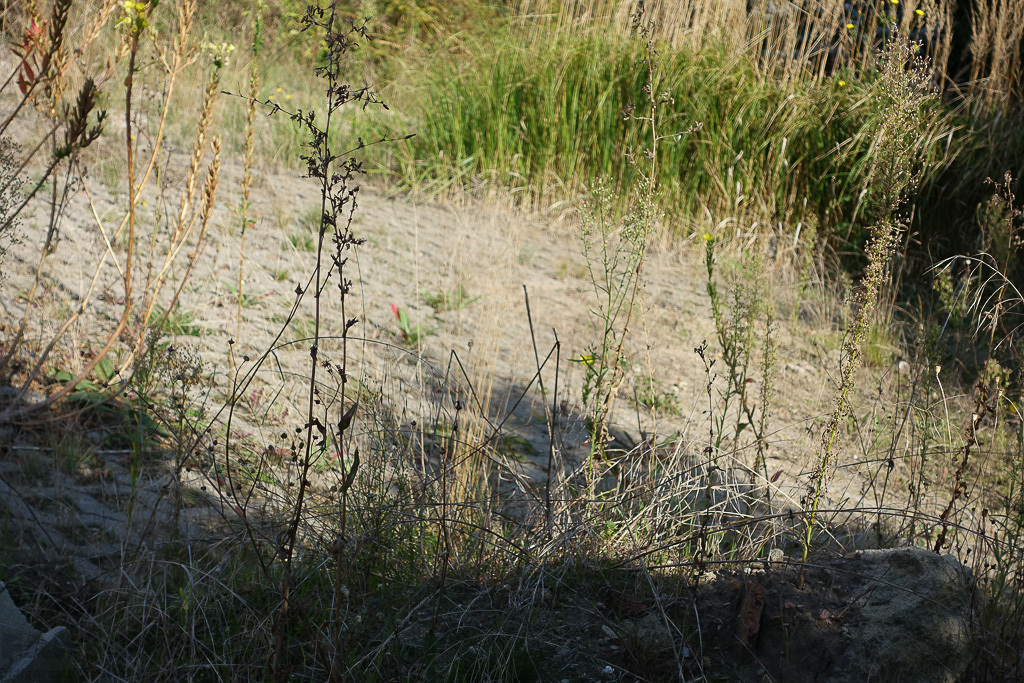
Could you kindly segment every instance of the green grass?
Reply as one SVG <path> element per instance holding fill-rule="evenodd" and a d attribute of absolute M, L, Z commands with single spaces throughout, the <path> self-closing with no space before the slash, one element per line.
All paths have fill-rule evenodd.
<path fill-rule="evenodd" d="M 194 312 L 183 310 L 177 305 L 164 317 L 164 310 L 158 303 L 154 308 L 152 319 L 155 323 L 163 320 L 158 331 L 161 335 L 170 336 L 183 336 L 202 337 L 207 333 L 207 329 L 203 326 L 195 323 L 197 317 Z"/>
<path fill-rule="evenodd" d="M 383 138 L 416 134 L 410 140 L 364 149 L 368 169 L 408 189 L 430 192 L 481 183 L 528 190 L 519 196 L 549 202 L 568 200 L 597 177 L 610 178 L 617 188 L 629 187 L 637 178 L 626 153 L 637 145 L 641 122 L 622 117 L 629 103 L 639 101 L 644 80 L 641 42 L 601 25 L 556 28 L 546 13 L 572 15 L 572 9 L 531 6 L 530 18 L 517 16 L 515 7 L 483 0 L 386 2 L 338 4 L 344 21 L 365 18 L 372 41 L 346 56 L 351 81 L 379 90 L 392 109 L 351 110 L 337 119 L 329 137 L 341 151 Z M 868 177 L 875 152 L 867 135 L 879 113 L 868 94 L 874 78 L 871 69 L 839 68 L 824 80 L 794 80 L 784 86 L 757 68 L 755 51 L 711 44 L 698 50 L 658 44 L 663 100 L 659 157 L 662 163 L 661 206 L 680 235 L 731 218 L 741 223 L 782 224 L 784 231 L 814 218 L 823 227 L 820 235 L 857 264 L 876 208 Z M 931 101 L 926 135 L 919 140 L 923 169 L 914 227 L 926 239 L 965 251 L 964 227 L 985 195 L 984 180 L 1024 164 L 1024 137 L 1011 117 L 981 116 L 963 95 L 948 87 L 943 102 Z M 266 9 L 267 45 L 260 69 L 261 93 L 289 111 L 310 109 L 319 102 L 310 72 L 322 55 L 312 46 L 318 42 L 294 29 L 305 2 L 283 0 Z M 237 43 L 225 77 L 225 89 L 235 92 L 247 67 L 248 4 L 230 2 L 199 9 L 212 40 Z M 304 147 L 300 126 L 283 113 L 257 118 L 258 152 L 269 163 L 300 167 Z M 244 98 L 224 98 L 215 125 L 226 131 L 243 130 Z M 242 135 L 227 135 L 226 151 L 239 152 Z M 702 128 L 675 141 L 670 135 L 698 125 Z"/>
<path fill-rule="evenodd" d="M 307 253 L 316 251 L 317 240 L 316 236 L 302 231 L 297 231 L 287 235 L 287 241 L 282 243 L 282 249 L 286 251 L 290 249 Z"/>
<path fill-rule="evenodd" d="M 625 188 L 639 180 L 628 153 L 641 143 L 643 110 L 628 115 L 630 104 L 643 100 L 642 44 L 598 37 L 541 34 L 535 38 L 510 31 L 502 40 L 481 40 L 469 61 L 434 60 L 417 77 L 425 83 L 404 107 L 416 136 L 399 144 L 390 162 L 392 171 L 412 186 L 439 186 L 460 178 L 488 178 L 509 186 L 526 186 L 534 197 L 551 198 L 579 189 L 589 179 L 604 177 Z M 723 46 L 698 52 L 661 48 L 662 94 L 659 153 L 662 208 L 680 220 L 675 230 L 686 234 L 687 224 L 711 211 L 714 216 L 776 217 L 794 223 L 810 214 L 833 226 L 846 239 L 862 243 L 863 235 L 850 223 L 857 214 L 863 223 L 871 219 L 871 189 L 867 181 L 872 157 L 868 135 L 879 112 L 866 96 L 872 80 L 847 74 L 824 81 L 783 86 L 762 77 L 750 61 Z M 926 163 L 935 168 L 945 152 L 941 143 L 923 137 L 921 144 Z M 373 134 L 404 133 L 407 128 L 378 119 Z M 941 129 L 945 114 L 933 106 L 928 125 Z"/>
<path fill-rule="evenodd" d="M 421 290 L 421 297 L 423 302 L 439 313 L 445 311 L 462 310 L 479 299 L 479 295 L 471 298 L 461 284 L 450 290 L 444 290 L 433 293 L 425 289 Z"/>

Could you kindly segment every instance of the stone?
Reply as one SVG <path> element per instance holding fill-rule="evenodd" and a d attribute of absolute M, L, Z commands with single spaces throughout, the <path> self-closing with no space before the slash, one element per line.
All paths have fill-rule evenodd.
<path fill-rule="evenodd" d="M 851 605 L 851 614 L 845 625 L 845 655 L 837 660 L 834 681 L 857 681 L 864 680 L 951 683 L 962 679 L 972 661 L 971 621 L 975 591 L 972 573 L 952 556 L 940 555 L 924 549 L 910 547 L 898 549 L 857 551 L 843 560 L 842 571 L 851 573 L 864 597 Z"/>
<path fill-rule="evenodd" d="M 0 405 L 12 404 L 21 392 L 21 387 L 5 386 L 0 386 Z M 33 389 L 28 389 L 21 398 L 20 405 L 30 405 L 44 401 L 47 397 L 40 392 Z"/>
<path fill-rule="evenodd" d="M 66 654 L 70 651 L 71 639 L 69 631 L 61 625 L 43 633 L 32 627 L 11 598 L 4 583 L 0 581 L 0 683 L 44 683 L 63 680 L 67 672 Z"/>
<path fill-rule="evenodd" d="M 773 564 L 754 581 L 742 574 L 706 583 L 697 606 L 705 626 L 704 643 L 717 648 L 714 658 L 730 680 L 762 680 L 761 669 L 774 681 L 842 683 L 953 683 L 965 679 L 975 654 L 971 625 L 981 601 L 971 571 L 951 556 L 943 556 L 921 548 L 905 548 L 859 551 L 829 560 L 811 560 L 805 565 Z M 737 645 L 750 656 L 737 657 Z"/>

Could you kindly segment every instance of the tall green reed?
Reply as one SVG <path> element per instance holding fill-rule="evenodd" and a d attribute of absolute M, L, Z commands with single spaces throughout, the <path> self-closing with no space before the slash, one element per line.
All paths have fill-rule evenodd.
<path fill-rule="evenodd" d="M 392 152 L 386 163 L 399 178 L 416 187 L 481 178 L 507 186 L 526 187 L 534 199 L 557 200 L 567 193 L 584 190 L 589 178 L 609 178 L 615 191 L 633 186 L 639 179 L 637 168 L 626 160 L 626 152 L 641 145 L 644 123 L 628 115 L 633 103 L 644 97 L 645 78 L 634 66 L 645 58 L 640 45 L 599 35 L 533 34 L 520 28 L 478 43 L 469 61 L 434 60 L 417 76 L 424 84 L 399 104 L 413 122 L 418 134 Z M 863 226 L 872 221 L 872 201 L 869 186 L 871 134 L 882 113 L 865 94 L 875 75 L 866 71 L 861 82 L 848 75 L 824 81 L 782 84 L 763 78 L 751 60 L 720 45 L 696 51 L 658 46 L 666 98 L 661 114 L 664 137 L 657 151 L 660 174 L 657 201 L 682 231 L 711 214 L 795 223 L 811 214 L 822 225 L 849 223 L 852 216 Z M 931 134 L 917 141 L 921 156 L 938 165 L 947 153 L 936 134 L 947 123 L 939 110 L 931 111 L 927 127 Z M 391 117 L 372 121 L 369 132 L 376 135 L 397 125 Z M 863 242 L 867 232 L 846 225 L 843 238 Z M 694 135 L 680 135 L 691 120 L 703 122 L 703 129 Z"/>

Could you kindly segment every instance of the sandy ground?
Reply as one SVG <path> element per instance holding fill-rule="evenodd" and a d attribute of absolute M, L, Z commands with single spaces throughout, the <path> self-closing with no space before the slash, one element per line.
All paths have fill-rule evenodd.
<path fill-rule="evenodd" d="M 598 303 L 584 257 L 577 213 L 565 208 L 544 213 L 523 211 L 506 200 L 461 200 L 447 203 L 362 189 L 352 229 L 365 243 L 353 252 L 345 274 L 355 282 L 345 315 L 359 320 L 351 332 L 350 373 L 364 386 L 380 386 L 406 423 L 437 421 L 450 409 L 437 385 L 472 384 L 477 394 L 490 397 L 485 417 L 534 446 L 517 459 L 528 479 L 544 478 L 548 438 L 536 375 L 535 351 L 543 359 L 559 339 L 558 394 L 547 406 L 564 406 L 577 425 L 560 435 L 562 456 L 578 460 L 590 451 L 579 423 L 584 366 L 574 361 L 599 339 Z M 239 219 L 232 212 L 238 203 L 241 169 L 237 159 L 226 159 L 207 243 L 182 294 L 178 309 L 191 333 L 169 335 L 176 345 L 198 351 L 218 389 L 208 397 L 208 411 L 222 404 L 235 372 L 228 357 L 229 338 L 242 376 L 253 369 L 254 360 L 268 350 L 316 263 L 315 230 L 310 224 L 319 211 L 319 187 L 290 169 L 261 169 L 253 191 L 254 226 L 246 234 L 244 295 L 241 326 L 236 328 L 236 293 L 239 263 Z M 672 240 L 655 237 L 644 265 L 642 300 L 626 343 L 628 368 L 611 421 L 622 445 L 629 447 L 656 432 L 698 455 L 706 445 L 710 426 L 706 368 L 694 350 L 707 340 L 709 358 L 721 358 L 710 308 L 701 239 Z M 796 503 L 812 466 L 817 431 L 831 406 L 840 340 L 838 304 L 821 287 L 809 287 L 800 316 L 791 314 L 797 286 L 792 245 L 766 240 L 727 224 L 717 234 L 761 254 L 774 289 L 778 344 L 767 470 L 780 473 L 774 484 Z M 122 216 L 125 199 L 94 177 L 73 195 L 60 225 L 60 242 L 46 263 L 43 293 L 31 316 L 36 332 L 53 328 L 85 292 L 105 249 L 96 226 Z M 308 340 L 312 333 L 313 301 L 308 291 L 290 324 L 246 391 L 262 406 L 250 414 L 249 429 L 260 431 L 256 415 L 297 415 L 305 399 L 309 365 Z M 52 360 L 52 366 L 75 372 L 119 313 L 117 304 L 123 292 L 116 270 L 107 261 L 86 315 L 71 328 Z M 10 322 L 19 319 L 43 238 L 41 204 L 22 228 L 23 239 L 6 257 L 0 309 Z M 162 178 L 167 192 L 150 187 L 139 217 L 142 224 L 174 214 L 187 157 L 182 149 L 170 152 Z M 656 391 L 679 408 L 656 416 L 628 399 L 647 377 L 654 377 Z M 335 338 L 342 326 L 336 286 L 332 282 L 322 296 L 321 335 Z M 873 368 L 862 373 L 861 392 L 866 403 L 901 379 L 888 368 Z M 850 467 L 840 471 L 836 500 L 856 494 L 871 471 Z M 425 332 L 414 346 L 402 338 L 391 306 L 398 306 Z M 730 246 L 718 258 L 719 289 L 729 301 L 731 269 L 739 250 Z M 437 312 L 427 300 L 463 290 L 466 304 Z M 758 342 L 751 364 L 751 393 L 755 400 L 761 378 Z M 713 397 L 725 386 L 721 360 L 711 371 Z M 754 453 L 748 448 L 729 454 L 736 466 L 751 466 Z M 557 377 L 553 358 L 542 373 L 549 397 Z M 338 343 L 328 338 L 320 351 L 338 362 Z M 274 412 L 265 410 L 267 396 L 274 396 Z M 181 277 L 183 260 L 172 271 Z"/>
<path fill-rule="evenodd" d="M 320 202 L 318 186 L 289 169 L 260 168 L 252 194 L 254 223 L 245 236 L 242 320 L 236 319 L 240 250 L 238 206 L 242 167 L 230 157 L 223 163 L 216 211 L 174 315 L 180 326 L 164 328 L 164 341 L 201 359 L 204 380 L 192 392 L 189 407 L 203 410 L 214 426 L 193 451 L 173 456 L 174 438 L 141 458 L 123 432 L 127 411 L 50 411 L 0 428 L 0 506 L 9 571 L 81 602 L 125 576 L 128 567 L 145 568 L 147 550 L 170 540 L 215 544 L 244 527 L 260 548 L 280 548 L 283 525 L 278 514 L 298 475 L 286 456 L 304 429 L 310 382 L 316 228 Z M 508 511 L 530 519 L 547 486 L 563 485 L 584 468 L 591 450 L 583 420 L 584 363 L 571 361 L 590 351 L 600 337 L 597 297 L 588 272 L 577 213 L 572 210 L 526 211 L 505 198 L 431 200 L 367 186 L 360 192 L 352 230 L 366 243 L 351 252 L 344 274 L 354 283 L 343 314 L 335 278 L 322 290 L 319 361 L 315 414 L 334 425 L 341 416 L 337 382 L 343 320 L 354 317 L 348 351 L 348 400 L 360 402 L 353 433 L 357 444 L 402 443 L 421 460 L 386 464 L 406 471 L 383 474 L 408 481 L 436 471 L 458 424 L 465 443 L 486 443 L 490 478 Z M 721 415 L 725 370 L 708 296 L 703 240 L 652 238 L 643 267 L 641 296 L 625 346 L 627 361 L 611 420 L 613 457 L 603 484 L 625 482 L 628 468 L 615 465 L 643 453 L 673 453 L 684 472 L 660 475 L 683 490 L 663 496 L 677 506 L 714 487 L 716 524 L 742 518 L 747 548 L 765 557 L 800 556 L 795 534 L 781 533 L 785 517 L 752 517 L 759 508 L 743 506 L 745 485 L 767 485 L 754 465 L 754 440 L 724 441 L 712 469 L 707 449 Z M 833 290 L 811 281 L 795 314 L 798 271 L 792 244 L 721 222 L 717 283 L 726 303 L 731 304 L 736 262 L 743 247 L 760 255 L 776 313 L 774 387 L 765 466 L 775 510 L 802 509 L 823 425 L 834 401 L 844 306 Z M 54 349 L 43 370 L 77 373 L 98 349 L 123 310 L 124 285 L 107 252 L 105 232 L 119 254 L 125 245 L 111 236 L 127 201 L 98 165 L 85 184 L 74 188 L 59 224 L 59 241 L 44 263 L 38 293 L 28 309 L 28 351 L 36 354 L 86 296 L 89 304 Z M 859 371 L 852 415 L 841 429 L 838 469 L 821 508 L 906 506 L 907 467 L 888 468 L 885 453 L 910 377 L 894 355 L 884 365 Z M 4 260 L 0 296 L 1 339 L 7 340 L 24 314 L 45 236 L 46 203 L 36 202 Z M 176 213 L 188 152 L 172 149 L 156 182 L 143 195 L 136 283 L 146 282 L 148 261 L 160 262 L 169 218 Z M 333 496 L 343 475 L 331 463 L 312 472 L 306 511 L 314 510 L 298 542 L 313 545 L 335 537 Z M 598 605 L 580 628 L 598 633 L 581 660 L 594 669 L 593 650 L 608 656 L 635 641 L 649 642 L 661 623 L 613 631 Z M 827 515 L 835 552 L 875 543 L 870 518 L 855 514 Z M 254 483 L 244 506 L 226 468 L 246 466 L 246 458 L 272 462 L 273 483 Z M 831 626 L 835 587 L 831 579 L 798 594 L 816 596 L 805 622 Z M 173 424 L 164 356 L 157 356 L 158 418 Z M 741 582 L 728 578 L 710 593 L 712 604 L 735 606 Z M 651 377 L 666 410 L 652 411 L 631 400 Z M 769 589 L 769 610 L 797 608 L 786 580 Z M 756 404 L 762 379 L 759 340 L 753 350 L 748 391 Z M 189 243 L 158 299 L 164 305 L 185 272 Z M 401 334 L 392 306 L 398 306 L 423 333 L 415 343 Z M 61 387 L 56 381 L 36 381 L 27 398 L 38 401 Z M 112 354 L 127 379 L 134 366 L 121 343 Z M 438 297 L 460 293 L 463 305 L 435 308 Z M 805 659 L 815 667 L 820 660 L 818 641 L 810 640 Z M 561 346 L 540 372 L 546 394 L 534 375 L 557 341 Z M 710 372 L 695 350 L 706 342 Z M 233 414 L 224 409 L 232 392 L 239 398 Z M 0 386 L 0 402 L 18 391 Z M 553 437 L 548 430 L 550 412 L 557 413 Z M 156 252 L 148 240 L 158 225 Z M 140 330 L 133 321 L 124 343 Z"/>

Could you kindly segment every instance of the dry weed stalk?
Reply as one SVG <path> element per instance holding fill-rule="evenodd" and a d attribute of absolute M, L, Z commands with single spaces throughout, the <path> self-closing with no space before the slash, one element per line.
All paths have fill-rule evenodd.
<path fill-rule="evenodd" d="M 838 68 L 846 66 L 863 69 L 875 66 L 878 52 L 894 34 L 904 35 L 919 43 L 940 73 L 946 67 L 952 44 L 953 0 L 907 0 L 876 3 L 845 3 L 841 0 L 801 0 L 783 3 L 757 1 L 746 4 L 711 0 L 650 0 L 637 3 L 632 0 L 573 0 L 559 5 L 556 21 L 557 30 L 586 30 L 609 25 L 624 35 L 630 32 L 632 15 L 639 9 L 656 29 L 655 37 L 673 47 L 700 50 L 721 45 L 741 46 L 758 65 L 764 75 L 791 82 L 807 78 L 824 78 Z M 997 23 L 1004 34 L 1012 22 L 996 18 L 1005 5 L 1012 5 L 1017 0 L 988 0 L 999 4 L 999 8 L 977 10 L 984 22 Z M 521 12 L 528 16 L 537 9 L 531 1 L 521 4 Z M 1000 45 L 1019 45 L 1019 36 L 1006 35 Z M 984 65 L 987 58 L 979 53 L 975 63 Z M 982 28 L 986 35 L 995 31 Z M 989 46 L 988 38 L 979 42 Z"/>
<path fill-rule="evenodd" d="M 896 250 L 900 233 L 904 228 L 898 213 L 907 190 L 915 181 L 914 144 L 919 127 L 920 107 L 926 96 L 927 75 L 921 62 L 915 59 L 910 45 L 902 41 L 893 41 L 882 57 L 882 68 L 876 94 L 884 112 L 873 143 L 879 154 L 871 177 L 882 207 L 881 220 L 872 228 L 872 239 L 867 248 L 868 265 L 861 282 L 861 291 L 856 298 L 856 315 L 843 343 L 838 390 L 834 407 L 824 427 L 808 492 L 802 501 L 806 514 L 803 538 L 803 558 L 806 563 L 810 550 L 820 504 L 829 487 L 837 465 L 837 442 L 841 424 L 850 410 L 856 372 L 862 361 L 862 347 L 872 321 L 880 289 L 889 278 L 889 262 Z"/>
<path fill-rule="evenodd" d="M 360 140 L 355 149 L 339 154 L 333 148 L 330 134 L 343 107 L 356 102 L 361 106 L 384 105 L 369 87 L 355 88 L 342 81 L 344 57 L 355 41 L 366 38 L 366 25 L 352 24 L 346 28 L 336 1 L 325 6 L 309 5 L 302 19 L 303 30 L 322 40 L 327 53 L 315 73 L 324 80 L 325 110 L 318 119 L 316 111 L 288 113 L 289 118 L 301 126 L 309 136 L 308 153 L 303 156 L 308 176 L 320 183 L 319 225 L 315 264 L 305 286 L 297 286 L 295 303 L 274 345 L 289 325 L 307 292 L 313 296 L 313 333 L 309 350 L 310 366 L 304 424 L 294 432 L 303 435 L 295 449 L 298 471 L 296 491 L 286 493 L 285 528 L 277 537 L 276 555 L 281 565 L 280 598 L 273 625 L 274 646 L 268 660 L 274 680 L 288 680 L 289 674 L 287 651 L 293 612 L 294 564 L 297 559 L 300 526 L 305 519 L 311 472 L 333 441 L 342 475 L 338 498 L 338 526 L 332 552 L 335 559 L 335 582 L 330 679 L 340 681 L 343 634 L 340 607 L 343 597 L 341 578 L 347 538 L 347 499 L 360 465 L 359 449 L 350 454 L 347 447 L 359 402 L 348 399 L 349 368 L 348 347 L 350 331 L 359 320 L 346 314 L 354 282 L 348 277 L 350 251 L 364 242 L 351 230 L 359 187 L 353 183 L 363 167 L 353 154 L 366 145 Z M 332 277 L 336 282 L 340 304 L 339 357 L 333 360 L 321 356 L 323 294 Z M 229 422 L 240 394 L 273 350 L 272 345 L 247 372 L 245 380 L 236 386 L 229 404 Z M 317 375 L 322 368 L 338 385 L 329 398 Z M 284 111 L 279 104 L 269 101 L 263 103 L 274 115 Z M 338 412 L 337 422 L 329 414 L 335 407 Z M 229 445 L 225 445 L 225 458 L 230 458 Z"/>
<path fill-rule="evenodd" d="M 211 164 L 200 211 L 190 212 L 197 189 L 196 180 L 208 133 L 210 110 L 217 91 L 214 77 L 206 91 L 188 183 L 183 193 L 180 212 L 162 264 L 155 268 L 157 226 L 153 227 L 150 260 L 143 263 L 149 273 L 146 291 L 141 302 L 135 302 L 134 272 L 140 265 L 136 255 L 139 236 L 137 209 L 160 156 L 173 93 L 180 75 L 193 61 L 195 49 L 191 37 L 196 0 L 183 0 L 177 7 L 175 29 L 170 50 L 164 49 L 149 31 L 148 11 L 153 8 L 144 2 L 123 7 L 119 23 L 122 39 L 115 58 L 128 57 L 124 85 L 125 126 L 124 147 L 129 190 L 126 209 L 116 229 L 110 232 L 100 219 L 85 178 L 79 178 L 90 204 L 105 249 L 95 266 L 87 289 L 72 314 L 65 319 L 38 355 L 20 390 L 22 396 L 36 378 L 57 343 L 85 312 L 109 259 L 116 269 L 123 286 L 123 308 L 114 328 L 106 334 L 98 350 L 71 381 L 43 401 L 27 406 L 12 405 L 0 414 L 0 419 L 14 419 L 42 410 L 68 395 L 116 345 L 134 317 L 141 313 L 144 328 L 152 313 L 160 286 L 165 282 L 170 265 L 193 234 L 197 219 L 204 232 L 212 208 L 218 163 Z M 152 45 L 164 70 L 164 84 L 160 114 L 148 153 L 139 164 L 134 118 L 136 113 L 133 100 L 139 51 Z M 94 81 L 87 80 L 77 106 L 66 116 L 68 133 L 63 147 L 59 147 L 48 173 L 61 160 L 69 158 L 99 135 L 98 128 L 88 129 L 84 120 L 96 101 Z M 43 265 L 57 233 L 54 209 L 32 288 L 36 290 L 43 275 Z M 1 364 L 9 363 L 21 343 L 31 306 L 26 306 L 24 318 Z M 140 331 L 121 368 L 127 367 L 142 345 L 144 331 Z M 115 245 L 120 239 L 126 245 L 123 255 L 118 255 Z M 108 63 L 104 77 L 110 77 L 117 59 Z M 96 33 L 95 24 L 86 35 L 86 40 L 94 40 Z M 99 17 L 109 17 L 111 13 L 105 9 Z M 198 243 L 192 257 L 198 255 Z"/>
<path fill-rule="evenodd" d="M 242 315 L 246 234 L 252 219 L 249 218 L 250 196 L 253 180 L 253 169 L 255 149 L 255 121 L 260 85 L 259 65 L 263 41 L 263 14 L 264 6 L 262 0 L 258 0 L 253 10 L 252 26 L 253 34 L 251 42 L 251 61 L 249 77 L 249 85 L 244 138 L 245 142 L 243 162 L 242 196 L 239 209 L 240 219 L 239 266 L 237 285 L 236 325 L 235 338 L 240 338 Z"/>
<path fill-rule="evenodd" d="M 143 298 L 140 304 L 139 330 L 132 356 L 136 355 L 144 345 L 146 331 L 152 321 L 153 312 L 172 268 L 184 248 L 191 244 L 193 248 L 189 256 L 188 266 L 172 297 L 155 323 L 156 328 L 161 328 L 176 304 L 181 291 L 187 282 L 201 250 L 215 200 L 219 177 L 221 140 L 215 136 L 212 141 L 213 159 L 207 170 L 201 195 L 202 199 L 197 205 L 196 200 L 204 159 L 209 142 L 210 131 L 215 102 L 220 92 L 220 75 L 228 59 L 226 46 L 212 49 L 212 67 L 203 94 L 193 143 L 177 213 L 167 231 L 166 244 L 159 244 L 158 239 L 163 231 L 154 228 L 151 237 L 146 283 Z M 159 250 L 164 250 L 164 259 L 154 274 L 154 266 Z"/>
<path fill-rule="evenodd" d="M 1020 0 L 978 0 L 971 3 L 972 34 L 970 48 L 972 60 L 970 78 L 971 89 L 975 96 L 982 111 L 991 111 L 995 108 L 1005 108 L 1019 92 L 1021 72 L 1021 42 L 1024 37 L 1024 3 Z"/>
<path fill-rule="evenodd" d="M 963 432 L 963 444 L 961 448 L 961 459 L 954 474 L 951 496 L 939 519 L 941 527 L 933 548 L 937 554 L 947 545 L 947 536 L 951 523 L 951 516 L 959 500 L 966 497 L 968 492 L 968 486 L 964 479 L 970 458 L 972 448 L 978 445 L 977 430 L 980 421 L 984 418 L 988 411 L 988 394 L 987 387 L 980 385 L 976 388 L 977 394 L 974 410 L 971 414 Z"/>

